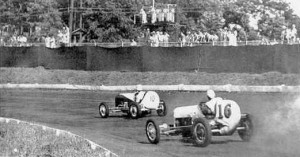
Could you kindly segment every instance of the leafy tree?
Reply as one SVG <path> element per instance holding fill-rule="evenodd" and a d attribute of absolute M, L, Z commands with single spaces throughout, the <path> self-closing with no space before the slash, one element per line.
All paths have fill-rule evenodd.
<path fill-rule="evenodd" d="M 217 0 L 204 0 L 200 1 L 194 0 L 183 0 L 185 1 L 180 1 L 178 4 L 181 9 L 178 13 L 179 15 L 178 22 L 185 25 L 190 29 L 199 29 L 206 32 L 215 33 L 220 28 L 224 25 L 224 23 L 222 15 L 222 7 Z"/>
<path fill-rule="evenodd" d="M 132 3 L 126 3 L 127 1 L 118 0 L 108 1 L 100 0 L 96 1 L 90 0 L 86 3 L 88 7 L 100 8 L 96 10 L 91 9 L 85 12 L 84 17 L 85 25 L 88 32 L 88 40 L 96 40 L 99 42 L 114 42 L 119 41 L 125 39 L 133 38 L 137 36 L 138 30 L 134 25 L 133 16 L 133 12 L 127 11 L 132 9 L 133 5 Z"/>
<path fill-rule="evenodd" d="M 0 0 L 0 13 L 1 15 L 0 22 L 2 26 L 9 26 L 13 29 L 10 29 L 10 34 L 14 33 L 18 35 L 21 34 L 30 34 L 32 39 L 39 38 L 43 35 L 49 34 L 50 33 L 54 34 L 63 24 L 60 17 L 61 14 L 57 8 L 56 0 L 26 0 L 22 1 L 16 0 Z M 35 30 L 36 28 L 40 28 L 40 30 Z"/>
<path fill-rule="evenodd" d="M 241 26 L 243 31 L 239 32 L 242 40 L 246 35 L 250 38 L 256 38 L 255 31 L 249 25 L 249 16 L 250 14 L 260 18 L 258 24 L 261 35 L 276 39 L 279 38 L 283 26 L 291 27 L 292 24 L 296 24 L 297 29 L 300 30 L 300 21 L 299 17 L 294 15 L 293 11 L 284 0 L 241 0 L 230 2 L 226 2 L 222 0 L 155 0 L 156 3 L 165 3 L 178 4 L 178 10 L 176 18 L 178 23 L 174 27 L 165 29 L 172 32 L 177 32 L 182 25 L 188 30 L 198 29 L 212 33 L 216 33 L 219 28 L 226 26 L 231 23 L 237 24 Z M 76 8 L 79 6 L 79 1 L 74 0 L 76 5 L 75 10 L 76 15 L 83 14 L 83 25 L 87 32 L 87 41 L 95 40 L 99 42 L 113 42 L 136 37 L 141 29 L 140 26 L 134 25 L 133 17 L 143 5 L 152 6 L 152 0 L 82 0 L 83 4 L 83 9 Z M 11 29 L 11 33 L 21 34 L 27 32 L 36 38 L 48 34 L 54 34 L 64 25 L 68 25 L 69 21 L 69 13 L 68 9 L 70 1 L 62 0 L 0 0 L 0 27 L 6 26 Z M 79 16 L 76 16 L 74 21 L 78 21 Z M 41 28 L 40 31 L 33 30 L 36 28 Z"/>

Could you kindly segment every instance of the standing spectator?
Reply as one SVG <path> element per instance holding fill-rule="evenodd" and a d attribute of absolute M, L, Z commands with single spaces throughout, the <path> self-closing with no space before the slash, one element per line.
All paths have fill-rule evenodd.
<path fill-rule="evenodd" d="M 286 29 L 287 31 L 286 26 L 284 26 L 282 27 L 281 36 L 281 44 L 283 44 L 285 40 L 287 32 Z"/>
<path fill-rule="evenodd" d="M 21 35 L 17 37 L 18 43 L 19 41 L 20 46 L 25 46 L 27 42 L 27 37 L 23 36 L 25 35 Z"/>
<path fill-rule="evenodd" d="M 193 36 L 191 32 L 189 31 L 188 31 L 186 37 L 185 36 L 186 40 L 186 41 L 188 45 L 188 46 L 192 46 L 193 44 Z"/>
<path fill-rule="evenodd" d="M 168 8 L 164 8 L 163 11 L 163 16 L 162 14 L 163 18 L 162 16 L 163 20 L 163 21 L 167 21 L 167 18 L 169 10 Z"/>
<path fill-rule="evenodd" d="M 137 46 L 137 42 L 133 39 L 132 38 L 130 45 L 131 46 Z"/>
<path fill-rule="evenodd" d="M 292 33 L 291 29 L 287 28 L 286 31 L 286 35 L 287 43 L 290 44 L 291 40 Z"/>
<path fill-rule="evenodd" d="M 297 30 L 295 24 L 292 25 L 291 34 L 291 40 L 294 44 L 296 42 L 297 38 Z"/>
<path fill-rule="evenodd" d="M 62 31 L 58 30 L 58 35 L 57 33 L 58 41 L 61 45 L 62 44 L 64 43 L 63 40 L 64 33 L 63 35 Z"/>
<path fill-rule="evenodd" d="M 150 35 L 150 30 L 148 27 L 144 34 L 144 38 L 146 38 L 144 40 L 148 46 L 151 42 L 150 41 L 150 37 L 151 33 Z"/>
<path fill-rule="evenodd" d="M 229 30 L 227 37 L 228 35 L 229 42 L 229 46 L 237 46 L 237 32 L 232 30 L 230 32 Z"/>
<path fill-rule="evenodd" d="M 150 14 L 151 12 L 151 22 L 152 24 L 156 23 L 157 17 L 156 12 L 154 7 L 151 7 Z"/>
<path fill-rule="evenodd" d="M 64 33 L 63 38 L 63 43 L 65 44 L 69 44 L 70 42 L 70 35 L 69 28 L 67 27 L 63 27 L 63 35 Z"/>
<path fill-rule="evenodd" d="M 18 44 L 17 39 L 17 35 L 14 33 L 12 37 L 10 39 L 10 45 L 12 46 L 16 46 Z"/>
<path fill-rule="evenodd" d="M 180 38 L 181 46 L 185 46 L 186 42 L 186 37 L 184 33 L 182 31 L 180 34 Z"/>
<path fill-rule="evenodd" d="M 164 32 L 163 36 L 164 36 L 163 40 L 164 38 L 163 42 L 165 47 L 168 47 L 169 45 L 169 37 L 170 37 L 168 33 L 166 32 Z"/>
<path fill-rule="evenodd" d="M 149 37 L 150 45 L 151 47 L 154 46 L 154 33 L 152 31 Z"/>
<path fill-rule="evenodd" d="M 227 46 L 228 44 L 227 40 L 228 42 L 229 40 L 229 30 L 228 32 L 227 27 L 224 27 L 224 29 L 222 33 L 223 35 L 222 34 L 223 38 L 223 42 L 224 46 Z"/>
<path fill-rule="evenodd" d="M 48 35 L 45 40 L 45 46 L 49 48 L 55 48 L 56 46 L 55 39 L 53 35 L 48 36 L 50 35 Z"/>
<path fill-rule="evenodd" d="M 4 46 L 4 40 L 2 36 L 0 38 L 0 46 Z"/>
<path fill-rule="evenodd" d="M 140 12 L 142 21 L 142 25 L 143 24 L 147 23 L 147 15 L 143 8 L 140 10 Z"/>
<path fill-rule="evenodd" d="M 175 22 L 175 10 L 176 9 L 172 8 L 171 7 L 170 12 L 169 19 L 170 17 L 169 22 Z"/>
<path fill-rule="evenodd" d="M 154 47 L 158 47 L 159 46 L 159 42 L 157 33 L 156 32 L 152 32 L 150 38 L 151 42 L 151 46 Z"/>
<path fill-rule="evenodd" d="M 163 14 L 162 9 L 156 9 L 157 20 L 158 22 L 162 22 L 163 20 L 163 16 L 164 18 Z"/>
<path fill-rule="evenodd" d="M 49 48 L 51 47 L 50 43 L 50 39 L 51 39 L 49 35 L 47 35 L 47 37 L 45 39 L 45 46 Z"/>
<path fill-rule="evenodd" d="M 162 46 L 164 39 L 164 37 L 162 33 L 163 32 L 157 31 L 157 36 L 159 44 L 159 46 Z"/>

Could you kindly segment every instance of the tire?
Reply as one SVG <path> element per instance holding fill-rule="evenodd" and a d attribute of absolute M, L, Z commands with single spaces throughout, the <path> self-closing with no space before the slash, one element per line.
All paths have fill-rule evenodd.
<path fill-rule="evenodd" d="M 252 116 L 248 114 L 247 113 L 246 117 L 241 119 L 240 123 L 240 127 L 245 127 L 245 129 L 243 130 L 238 130 L 238 133 L 240 137 L 243 141 L 249 142 L 251 139 L 253 135 L 253 129 Z"/>
<path fill-rule="evenodd" d="M 162 99 L 160 103 L 162 109 L 158 109 L 157 112 L 158 115 L 161 116 L 166 116 L 167 114 L 167 108 L 166 104 Z"/>
<path fill-rule="evenodd" d="M 198 118 L 193 121 L 192 130 L 192 137 L 194 145 L 198 147 L 204 147 L 208 146 L 211 142 L 212 132 L 211 133 L 211 128 L 208 122 L 208 121 L 203 118 Z"/>
<path fill-rule="evenodd" d="M 141 117 L 142 113 L 140 105 L 135 102 L 131 102 L 129 105 L 129 112 L 128 110 L 129 115 L 132 119 L 136 119 L 140 117 Z"/>
<path fill-rule="evenodd" d="M 156 122 L 154 120 L 150 119 L 148 120 L 147 120 L 145 129 L 147 138 L 150 143 L 155 144 L 159 143 L 160 139 L 160 129 Z"/>
<path fill-rule="evenodd" d="M 109 109 L 107 104 L 103 102 L 101 104 L 100 102 L 99 109 L 99 113 L 102 118 L 107 118 L 109 115 Z"/>

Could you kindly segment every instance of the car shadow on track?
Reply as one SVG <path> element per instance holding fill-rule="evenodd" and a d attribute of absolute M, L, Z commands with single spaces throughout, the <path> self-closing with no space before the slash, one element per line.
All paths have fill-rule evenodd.
<path fill-rule="evenodd" d="M 229 139 L 231 140 L 212 140 L 211 143 L 212 145 L 225 144 L 231 143 L 244 142 L 240 140 L 233 140 Z M 193 141 L 192 139 L 184 138 L 179 140 L 179 141 L 183 143 L 184 143 L 185 147 L 186 146 L 197 147 L 193 145 Z"/>
<path fill-rule="evenodd" d="M 113 115 L 106 118 L 102 118 L 101 116 L 94 116 L 94 118 L 103 119 L 116 118 L 130 119 L 133 119 L 126 115 Z"/>
<path fill-rule="evenodd" d="M 141 144 L 152 145 L 150 142 L 140 141 L 141 142 L 137 142 Z"/>
<path fill-rule="evenodd" d="M 119 118 L 128 119 L 132 119 L 129 115 L 125 114 L 122 115 L 122 114 L 119 115 L 117 114 L 113 115 L 109 115 L 107 118 L 103 118 L 99 115 L 100 116 L 94 116 L 94 118 L 104 119 L 111 118 Z M 144 115 L 140 117 L 137 119 L 150 118 L 159 118 L 162 116 L 154 115 Z"/>
<path fill-rule="evenodd" d="M 240 140 L 223 140 L 221 141 L 211 141 L 211 144 L 222 144 L 233 143 L 244 142 Z"/>
<path fill-rule="evenodd" d="M 162 142 L 173 143 L 180 143 L 185 146 L 190 147 L 198 147 L 193 144 L 193 140 L 190 138 L 184 138 L 180 139 L 176 138 L 171 139 L 173 138 L 169 139 L 163 139 L 159 140 Z M 238 140 L 226 139 L 228 140 L 212 140 L 211 143 L 213 145 L 219 145 L 231 143 L 239 143 L 244 141 Z M 140 141 L 137 143 L 148 145 L 154 145 L 150 143 L 151 142 L 145 141 Z"/>
<path fill-rule="evenodd" d="M 172 143 L 180 141 L 177 139 L 162 139 L 159 141 L 164 142 L 168 142 Z M 150 142 L 146 141 L 140 141 L 137 143 L 144 144 L 148 144 L 152 145 Z"/>

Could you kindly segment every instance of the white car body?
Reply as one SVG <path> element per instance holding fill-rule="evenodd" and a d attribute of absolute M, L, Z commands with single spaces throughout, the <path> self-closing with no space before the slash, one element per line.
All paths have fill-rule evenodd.
<path fill-rule="evenodd" d="M 138 103 L 142 106 L 142 110 L 149 109 L 155 109 L 155 110 L 159 108 L 160 100 L 159 96 L 156 92 L 152 91 L 139 91 L 135 93 L 125 93 L 119 94 L 133 101 Z"/>
<path fill-rule="evenodd" d="M 218 97 L 212 99 L 206 103 L 202 102 L 198 105 L 178 107 L 174 109 L 174 123 L 172 124 L 163 123 L 162 125 L 158 125 L 156 121 L 152 119 L 147 120 L 145 129 L 146 131 L 146 135 L 150 143 L 155 144 L 159 143 L 161 135 L 174 136 L 180 135 L 184 138 L 188 138 L 197 146 L 201 147 L 205 147 L 209 145 L 211 141 L 212 136 L 228 136 L 232 135 L 236 130 L 241 139 L 248 142 L 251 138 L 253 134 L 253 127 L 252 116 L 249 114 L 242 114 L 239 105 L 235 101 L 229 100 L 224 100 Z"/>
<path fill-rule="evenodd" d="M 166 103 L 162 100 L 160 98 L 158 94 L 154 91 L 136 91 L 138 92 L 126 93 L 122 93 L 118 94 L 115 98 L 114 107 L 110 107 L 108 106 L 108 102 L 101 102 L 99 105 L 99 113 L 102 118 L 106 118 L 108 117 L 110 113 L 122 112 L 125 113 L 134 119 L 144 116 L 151 113 L 152 110 L 156 110 L 158 116 L 166 116 L 167 114 L 167 108 Z"/>
<path fill-rule="evenodd" d="M 220 129 L 220 133 L 223 134 L 228 134 L 236 129 L 241 119 L 241 113 L 239 105 L 234 101 L 230 100 L 224 100 L 220 98 L 215 98 L 210 101 L 206 103 L 208 107 L 212 109 L 212 110 L 215 114 L 214 118 L 210 120 L 210 124 L 213 125 L 218 124 L 216 123 L 221 123 L 224 127 Z M 188 106 L 178 107 L 174 109 L 174 119 L 179 118 L 193 117 L 191 118 L 193 119 L 199 118 L 201 117 L 205 117 L 202 112 L 199 105 L 191 105 L 193 106 Z M 229 108 L 230 112 L 228 115 L 225 110 L 226 106 Z"/>

